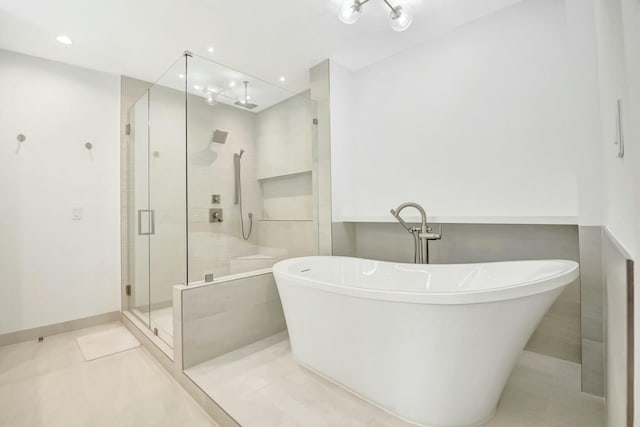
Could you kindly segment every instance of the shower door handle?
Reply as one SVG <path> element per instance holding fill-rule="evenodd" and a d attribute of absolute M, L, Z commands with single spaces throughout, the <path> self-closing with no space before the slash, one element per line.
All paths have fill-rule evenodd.
<path fill-rule="evenodd" d="M 138 210 L 138 235 L 151 235 L 155 234 L 155 210 Z M 143 214 L 148 214 L 148 231 L 144 232 L 142 230 L 142 220 Z"/>

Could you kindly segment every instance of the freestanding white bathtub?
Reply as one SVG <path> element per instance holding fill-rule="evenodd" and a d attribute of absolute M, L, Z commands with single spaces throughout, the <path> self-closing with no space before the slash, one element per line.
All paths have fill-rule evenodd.
<path fill-rule="evenodd" d="M 291 258 L 274 264 L 273 270 L 283 306 L 293 354 L 299 362 L 407 421 L 430 427 L 478 426 L 489 420 L 494 414 L 502 391 L 518 357 L 541 319 L 565 286 L 578 277 L 578 264 L 572 261 L 554 260 L 438 265 L 402 264 L 343 257 L 318 257 Z"/>

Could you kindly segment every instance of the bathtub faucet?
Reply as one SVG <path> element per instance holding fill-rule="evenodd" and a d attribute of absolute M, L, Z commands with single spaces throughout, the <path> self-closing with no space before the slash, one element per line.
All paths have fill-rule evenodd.
<path fill-rule="evenodd" d="M 431 227 L 428 226 L 426 213 L 423 207 L 416 203 L 412 202 L 407 202 L 402 204 L 395 209 L 390 210 L 391 213 L 407 231 L 412 234 L 414 241 L 414 263 L 427 264 L 429 263 L 428 241 L 441 239 L 441 227 L 438 233 L 434 233 Z M 400 217 L 400 212 L 409 206 L 416 209 L 420 212 L 421 218 L 421 226 L 412 226 L 408 224 Z"/>

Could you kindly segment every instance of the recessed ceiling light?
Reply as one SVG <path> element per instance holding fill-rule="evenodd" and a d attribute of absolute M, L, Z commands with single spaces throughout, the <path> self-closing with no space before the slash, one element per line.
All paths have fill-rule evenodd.
<path fill-rule="evenodd" d="M 283 76 L 282 76 L 279 78 L 280 82 L 285 82 L 286 80 L 287 79 Z"/>
<path fill-rule="evenodd" d="M 184 74 L 180 74 L 177 76 L 181 79 L 182 79 L 186 76 Z"/>
<path fill-rule="evenodd" d="M 71 45 L 72 43 L 71 39 L 68 36 L 64 35 L 60 35 L 56 37 L 56 40 L 61 43 L 67 45 Z"/>
<path fill-rule="evenodd" d="M 229 84 L 229 87 L 235 87 L 236 83 L 233 81 L 232 80 Z"/>
<path fill-rule="evenodd" d="M 207 51 L 210 53 L 213 53 L 214 52 L 214 48 L 212 47 L 208 47 Z"/>
<path fill-rule="evenodd" d="M 198 90 L 202 90 L 202 86 L 198 85 L 195 85 L 194 84 L 193 89 Z"/>

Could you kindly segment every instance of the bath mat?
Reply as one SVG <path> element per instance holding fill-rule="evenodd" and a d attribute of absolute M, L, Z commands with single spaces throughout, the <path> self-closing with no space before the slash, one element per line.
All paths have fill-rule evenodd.
<path fill-rule="evenodd" d="M 85 360 L 89 361 L 138 347 L 141 343 L 123 326 L 83 336 L 77 338 L 77 342 Z"/>

